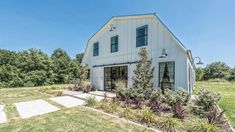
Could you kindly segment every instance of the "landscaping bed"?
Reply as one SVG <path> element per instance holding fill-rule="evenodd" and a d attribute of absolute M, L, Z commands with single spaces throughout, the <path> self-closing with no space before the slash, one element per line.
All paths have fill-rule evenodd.
<path fill-rule="evenodd" d="M 101 102 L 97 102 L 92 97 L 87 99 L 87 104 L 88 106 L 114 115 L 134 122 L 148 126 L 157 130 L 168 131 L 170 132 L 175 131 L 207 131 L 211 132 L 216 131 L 232 131 L 227 124 L 226 120 L 222 116 L 223 112 L 219 112 L 217 108 L 212 106 L 216 105 L 217 100 L 221 97 L 217 94 L 204 89 L 201 91 L 197 100 L 191 100 L 187 94 L 182 91 L 175 92 L 171 91 L 166 91 L 165 95 L 161 94 L 162 93 L 158 91 L 152 92 L 156 95 L 154 98 L 152 94 L 152 99 L 156 100 L 160 100 L 164 98 L 168 98 L 167 101 L 157 102 L 159 103 L 157 106 L 156 102 L 152 102 L 151 99 L 147 101 L 142 101 L 140 105 L 133 99 L 123 100 L 118 93 L 118 98 L 109 99 L 105 99 Z M 206 106 L 208 103 L 208 110 L 204 110 L 202 107 Z M 216 100 L 209 101 L 212 97 Z M 178 105 L 179 102 L 184 105 Z"/>

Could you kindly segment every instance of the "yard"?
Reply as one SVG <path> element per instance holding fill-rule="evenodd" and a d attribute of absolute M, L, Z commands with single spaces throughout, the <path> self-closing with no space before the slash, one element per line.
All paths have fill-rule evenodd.
<path fill-rule="evenodd" d="M 235 82 L 197 82 L 197 85 L 195 90 L 196 94 L 201 88 L 207 88 L 213 91 L 215 91 L 221 94 L 222 96 L 222 98 L 220 102 L 219 101 L 219 105 L 222 109 L 226 110 L 225 113 L 226 115 L 230 120 L 234 128 L 235 126 Z"/>
<path fill-rule="evenodd" d="M 145 128 L 124 122 L 120 120 L 91 110 L 83 107 L 66 108 L 56 103 L 47 99 L 51 96 L 40 92 L 41 89 L 45 89 L 48 87 L 35 87 L 33 88 L 14 88 L 0 89 L 0 103 L 5 105 L 5 111 L 7 115 L 8 121 L 7 123 L 0 124 L 0 130 L 3 131 L 62 131 L 105 131 L 146 131 L 150 131 Z M 34 100 L 37 99 L 43 99 L 56 106 L 61 109 L 58 111 L 39 116 L 32 117 L 27 119 L 21 119 L 16 110 L 14 103 L 25 101 Z M 52 86 L 62 90 L 66 85 L 58 85 L 56 86 Z"/>

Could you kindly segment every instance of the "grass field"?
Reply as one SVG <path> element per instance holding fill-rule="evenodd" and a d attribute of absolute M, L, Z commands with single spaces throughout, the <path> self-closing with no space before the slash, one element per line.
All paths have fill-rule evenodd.
<path fill-rule="evenodd" d="M 27 119 L 20 119 L 15 107 L 13 104 L 17 102 L 27 101 L 32 100 L 39 99 L 43 99 L 47 101 L 50 96 L 39 92 L 41 88 L 42 89 L 48 87 L 36 87 L 32 88 L 12 88 L 0 89 L 0 104 L 4 104 L 6 106 L 5 111 L 8 118 L 8 122 L 0 125 L 0 131 L 8 131 L 12 132 L 19 131 L 27 132 L 38 131 L 150 131 L 145 128 L 124 122 L 118 119 L 104 115 L 82 107 L 68 108 L 63 107 L 58 104 L 50 102 L 60 108 L 61 110 L 51 113 L 46 114 L 41 116 L 37 116 Z M 52 87 L 58 87 L 56 88 L 61 89 L 68 85 L 58 85 Z"/>
<path fill-rule="evenodd" d="M 215 91 L 221 94 L 222 96 L 222 98 L 220 102 L 219 101 L 219 105 L 222 109 L 226 110 L 225 113 L 226 115 L 230 120 L 234 128 L 235 126 L 235 82 L 197 82 L 197 86 L 196 87 L 195 92 L 197 92 L 202 88 L 207 88 L 213 91 Z"/>

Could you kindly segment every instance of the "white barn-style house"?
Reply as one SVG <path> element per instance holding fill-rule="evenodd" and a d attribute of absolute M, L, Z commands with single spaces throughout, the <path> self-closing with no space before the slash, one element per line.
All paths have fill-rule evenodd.
<path fill-rule="evenodd" d="M 87 64 L 89 69 L 89 78 L 96 89 L 100 90 L 113 91 L 116 89 L 115 85 L 115 81 L 119 79 L 124 79 L 127 87 L 132 87 L 132 82 L 133 72 L 136 63 L 139 59 L 138 53 L 141 48 L 146 48 L 148 52 L 148 56 L 152 59 L 152 66 L 155 67 L 153 82 L 155 87 L 158 88 L 163 86 L 169 86 L 172 90 L 183 89 L 189 93 L 191 93 L 195 83 L 195 67 L 191 51 L 186 48 L 156 15 L 155 13 L 150 13 L 148 14 L 143 14 L 113 17 L 90 38 L 87 44 L 82 62 L 82 64 Z"/>

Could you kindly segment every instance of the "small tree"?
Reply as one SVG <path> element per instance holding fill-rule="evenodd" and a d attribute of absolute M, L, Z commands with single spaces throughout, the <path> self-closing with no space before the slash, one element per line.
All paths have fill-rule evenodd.
<path fill-rule="evenodd" d="M 204 70 L 203 78 L 204 80 L 213 79 L 227 79 L 229 76 L 230 67 L 225 63 L 223 62 L 216 62 L 212 63 L 206 66 Z"/>
<path fill-rule="evenodd" d="M 150 95 L 153 90 L 153 82 L 151 81 L 153 77 L 154 68 L 152 68 L 152 59 L 149 60 L 148 58 L 147 51 L 145 48 L 141 48 L 139 53 L 140 59 L 137 63 L 136 65 L 136 69 L 134 70 L 133 83 L 132 92 L 133 90 L 134 97 L 137 97 L 139 99 L 143 98 L 148 99 L 150 98 Z"/>

